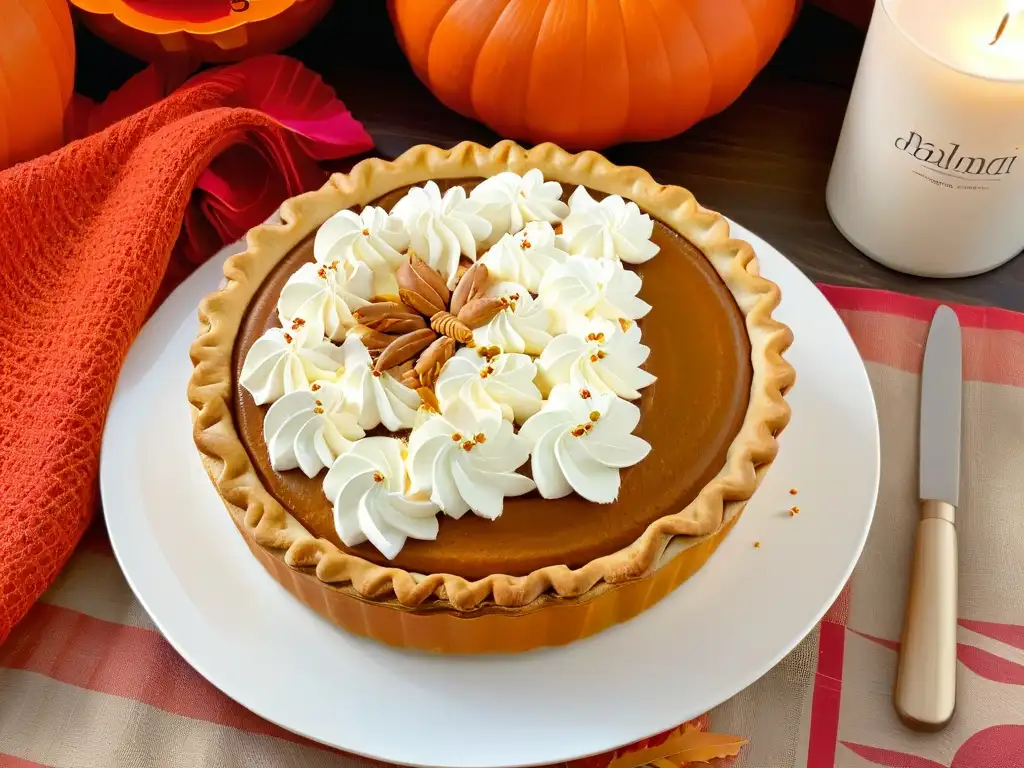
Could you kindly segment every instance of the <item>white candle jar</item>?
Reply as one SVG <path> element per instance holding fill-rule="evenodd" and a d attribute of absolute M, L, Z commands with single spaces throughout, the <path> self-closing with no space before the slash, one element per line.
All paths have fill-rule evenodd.
<path fill-rule="evenodd" d="M 955 277 L 983 273 L 1013 258 L 1024 246 L 1024 160 L 1019 157 L 1024 135 L 1024 16 L 1004 0 L 877 0 L 829 179 L 826 200 L 831 217 L 844 236 L 872 259 L 897 270 L 923 276 Z"/>

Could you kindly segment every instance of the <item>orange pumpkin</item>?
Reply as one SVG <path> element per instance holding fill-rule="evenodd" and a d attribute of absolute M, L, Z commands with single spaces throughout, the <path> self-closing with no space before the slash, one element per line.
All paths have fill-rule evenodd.
<path fill-rule="evenodd" d="M 3 23 L 0 27 L 0 169 L 45 153 L 61 145 L 63 138 L 63 117 L 73 89 L 75 53 L 73 32 L 66 0 L 4 0 Z"/>
<path fill-rule="evenodd" d="M 275 52 L 293 44 L 321 20 L 335 0 L 188 0 L 90 0 L 70 0 L 79 9 L 82 20 L 93 32 L 116 47 L 144 60 L 152 61 L 185 53 L 203 61 L 216 62 L 237 61 L 250 56 Z"/>
<path fill-rule="evenodd" d="M 801 0 L 389 0 L 390 15 L 399 41 L 418 77 L 450 108 L 484 122 L 503 136 L 534 141 L 550 140 L 571 148 L 599 148 L 622 141 L 662 139 L 680 132 L 731 104 L 768 60 L 789 29 Z"/>

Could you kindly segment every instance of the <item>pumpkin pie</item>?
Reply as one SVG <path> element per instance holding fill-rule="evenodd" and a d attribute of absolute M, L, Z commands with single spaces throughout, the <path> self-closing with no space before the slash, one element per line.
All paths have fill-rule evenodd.
<path fill-rule="evenodd" d="M 395 645 L 444 652 L 514 651 L 573 641 L 643 611 L 701 567 L 731 528 L 777 452 L 776 438 L 790 418 L 783 396 L 795 377 L 781 355 L 792 341 L 789 329 L 772 318 L 780 291 L 761 276 L 751 246 L 729 238 L 728 224 L 681 188 L 658 185 L 640 169 L 618 167 L 593 152 L 571 155 L 550 144 L 526 150 L 504 141 L 490 149 L 466 142 L 450 150 L 418 146 L 391 163 L 374 159 L 281 206 L 281 222 L 250 231 L 247 250 L 225 263 L 225 286 L 202 302 L 190 387 L 195 439 L 209 473 L 251 551 L 277 580 L 311 607 L 345 628 Z"/>

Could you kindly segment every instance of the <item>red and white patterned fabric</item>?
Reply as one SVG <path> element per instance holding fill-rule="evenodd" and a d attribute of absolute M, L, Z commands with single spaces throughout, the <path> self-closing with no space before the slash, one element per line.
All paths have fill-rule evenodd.
<path fill-rule="evenodd" d="M 964 330 L 965 376 L 963 493 L 959 515 L 960 567 L 959 703 L 955 721 L 940 734 L 914 734 L 898 723 L 890 701 L 917 510 L 917 403 L 924 343 L 934 302 L 881 292 L 825 287 L 866 360 L 880 415 L 882 446 L 882 482 L 876 519 L 863 556 L 849 584 L 818 628 L 787 658 L 753 686 L 710 713 L 712 731 L 742 735 L 750 740 L 732 768 L 998 768 L 1024 765 L 1024 513 L 1020 501 L 1024 496 L 1024 316 L 995 309 L 956 306 Z M 203 680 L 164 641 L 129 590 L 100 527 L 93 527 L 56 583 L 0 647 L 0 768 L 41 765 L 81 768 L 129 765 L 204 768 L 237 766 L 353 768 L 366 762 L 317 745 L 275 727 L 240 707 Z M 800 515 L 829 514 L 829 510 L 802 507 Z"/>

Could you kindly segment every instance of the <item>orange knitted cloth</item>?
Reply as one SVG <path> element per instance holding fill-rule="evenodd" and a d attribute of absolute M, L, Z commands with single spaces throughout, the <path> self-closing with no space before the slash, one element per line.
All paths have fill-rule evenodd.
<path fill-rule="evenodd" d="M 101 433 L 121 363 L 149 311 L 168 266 L 196 180 L 216 155 L 243 142 L 273 161 L 286 163 L 297 147 L 286 129 L 261 112 L 229 106 L 240 87 L 237 78 L 208 75 L 139 113 L 54 153 L 0 173 L 0 500 L 0 642 L 53 580 L 86 528 L 95 507 Z"/>

